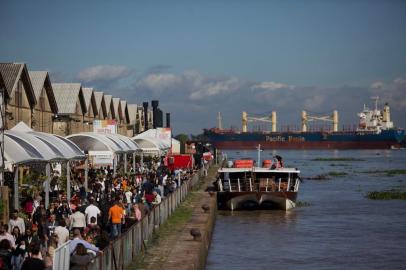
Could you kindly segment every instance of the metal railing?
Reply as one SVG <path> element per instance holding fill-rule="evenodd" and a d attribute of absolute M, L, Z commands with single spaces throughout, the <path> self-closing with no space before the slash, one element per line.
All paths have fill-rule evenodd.
<path fill-rule="evenodd" d="M 145 247 L 145 243 L 150 239 L 154 231 L 158 229 L 160 225 L 164 224 L 169 217 L 186 197 L 191 190 L 198 182 L 200 176 L 207 174 L 203 168 L 197 173 L 196 173 L 187 181 L 183 182 L 183 184 L 163 199 L 160 205 L 155 206 L 142 220 L 133 225 L 119 237 L 109 244 L 103 251 L 103 252 L 93 259 L 91 263 L 87 266 L 86 270 L 116 270 L 123 269 L 129 266 Z M 69 244 L 65 243 L 64 245 L 56 250 L 52 269 L 65 270 L 69 269 L 70 257 L 69 248 Z"/>
<path fill-rule="evenodd" d="M 55 250 L 54 256 L 53 259 L 53 265 L 52 269 L 54 270 L 65 269 L 69 269 L 70 265 L 70 248 L 69 250 L 70 239 L 69 241 L 63 244 Z"/>

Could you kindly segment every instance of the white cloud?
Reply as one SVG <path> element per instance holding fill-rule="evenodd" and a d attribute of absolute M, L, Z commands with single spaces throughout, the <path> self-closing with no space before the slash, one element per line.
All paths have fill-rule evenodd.
<path fill-rule="evenodd" d="M 406 84 L 406 79 L 400 78 L 396 78 L 393 82 L 395 83 L 393 84 L 399 85 Z"/>
<path fill-rule="evenodd" d="M 226 93 L 238 91 L 245 82 L 235 77 L 219 77 L 213 78 L 205 76 L 194 70 L 186 70 L 182 74 L 164 73 L 156 73 L 148 74 L 144 77 L 139 79 L 136 85 L 137 90 L 142 91 L 146 91 L 154 93 L 162 93 L 165 91 L 170 91 L 172 95 L 182 94 L 182 97 L 186 97 L 190 100 L 196 101 Z"/>
<path fill-rule="evenodd" d="M 333 110 L 337 109 L 339 113 L 340 125 L 351 125 L 356 123 L 358 119 L 356 114 L 362 109 L 362 105 L 369 102 L 369 97 L 379 95 L 382 102 L 389 102 L 396 125 L 402 127 L 406 126 L 406 120 L 402 115 L 406 107 L 406 79 L 400 78 L 390 81 L 375 82 L 361 87 L 342 86 L 338 87 L 304 86 L 294 86 L 269 80 L 264 82 L 244 80 L 234 76 L 207 76 L 195 70 L 188 70 L 181 73 L 170 72 L 166 69 L 151 73 L 143 74 L 134 85 L 126 90 L 131 97 L 126 100 L 145 101 L 159 98 L 162 109 L 173 114 L 174 126 L 177 132 L 200 132 L 202 128 L 215 126 L 217 112 L 222 112 L 224 127 L 239 126 L 241 111 L 246 111 L 250 113 L 263 114 L 275 110 L 278 115 L 278 128 L 288 125 L 300 125 L 300 112 L 304 110 L 316 114 L 331 114 Z M 323 123 L 315 122 L 314 125 L 323 125 Z"/>
<path fill-rule="evenodd" d="M 98 65 L 96 66 L 90 67 L 83 70 L 78 73 L 77 78 L 82 81 L 85 82 L 110 81 L 115 81 L 128 76 L 131 74 L 131 70 L 128 68 L 124 66 L 106 65 Z"/>
<path fill-rule="evenodd" d="M 271 81 L 266 81 L 258 84 L 253 85 L 251 88 L 252 89 L 262 89 L 269 90 L 286 89 L 292 89 L 295 87 L 293 86 L 281 83 L 279 83 Z"/>
<path fill-rule="evenodd" d="M 383 89 L 384 87 L 384 83 L 380 81 L 375 81 L 377 82 L 373 82 L 370 86 L 370 88 L 375 89 Z"/>
<path fill-rule="evenodd" d="M 381 88 L 377 88 L 371 87 L 370 95 L 379 96 L 382 102 L 388 102 L 391 107 L 397 110 L 406 110 L 406 79 L 399 77 L 390 82 L 386 83 L 382 83 L 383 87 Z M 383 89 L 386 91 L 379 91 Z"/>
<path fill-rule="evenodd" d="M 325 96 L 321 95 L 317 95 L 310 97 L 306 99 L 305 99 L 304 103 L 304 107 L 309 110 L 316 110 L 320 109 L 323 104 L 325 100 Z"/>
<path fill-rule="evenodd" d="M 207 82 L 202 84 L 194 91 L 190 94 L 189 98 L 192 100 L 197 100 L 202 99 L 208 97 L 215 96 L 220 94 L 229 93 L 238 90 L 242 84 L 242 83 L 238 78 L 232 77 L 230 78 L 224 79 L 212 82 Z"/>
<path fill-rule="evenodd" d="M 180 84 L 182 80 L 177 75 L 168 73 L 160 73 L 156 74 L 149 74 L 145 77 L 140 80 L 137 84 L 137 87 L 145 87 L 153 91 L 161 92 L 163 90 L 172 88 L 178 84 Z"/>

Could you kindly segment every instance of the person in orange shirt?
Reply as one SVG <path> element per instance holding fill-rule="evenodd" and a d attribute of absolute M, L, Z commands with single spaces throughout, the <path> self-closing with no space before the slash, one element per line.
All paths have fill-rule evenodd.
<path fill-rule="evenodd" d="M 126 191 L 127 187 L 127 181 L 124 177 L 122 180 L 121 186 L 122 184 L 122 190 L 125 191 Z"/>
<path fill-rule="evenodd" d="M 117 237 L 121 234 L 121 226 L 123 222 L 124 224 L 124 210 L 120 205 L 118 199 L 116 199 L 114 205 L 109 209 L 108 216 L 109 220 L 111 223 L 111 228 L 110 237 L 113 239 Z"/>

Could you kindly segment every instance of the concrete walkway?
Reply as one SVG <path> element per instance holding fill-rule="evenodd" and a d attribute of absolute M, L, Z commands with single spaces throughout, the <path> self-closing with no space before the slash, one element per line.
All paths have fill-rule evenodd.
<path fill-rule="evenodd" d="M 203 191 L 215 180 L 218 167 L 213 165 L 209 170 L 207 177 L 202 177 L 200 181 L 201 185 L 196 190 L 191 192 L 186 199 L 176 210 L 163 226 L 160 227 L 153 235 L 152 239 L 146 245 L 147 247 L 145 252 L 140 254 L 137 260 L 126 269 L 204 269 L 212 232 L 214 225 L 216 206 L 215 196 L 211 197 L 208 193 Z M 202 236 L 200 240 L 194 240 L 190 233 L 191 228 L 196 228 L 200 230 Z M 203 204 L 210 205 L 210 210 L 206 213 L 201 209 Z"/>

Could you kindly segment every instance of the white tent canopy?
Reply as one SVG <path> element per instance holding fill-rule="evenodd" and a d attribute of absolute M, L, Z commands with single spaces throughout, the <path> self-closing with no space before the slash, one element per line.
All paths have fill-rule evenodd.
<path fill-rule="evenodd" d="M 65 162 L 68 164 L 70 160 L 77 159 L 85 159 L 86 157 L 82 151 L 74 144 L 63 138 L 55 135 L 34 131 L 21 121 L 20 123 L 10 130 L 5 131 L 4 135 L 5 141 L 5 161 L 8 166 L 16 165 L 16 169 L 14 171 L 14 205 L 15 209 L 19 209 L 19 179 L 18 166 L 21 164 L 36 162 L 42 162 L 46 163 L 46 174 L 47 178 L 45 188 L 45 204 L 47 208 L 49 204 L 49 185 L 51 174 L 51 162 Z M 67 166 L 67 182 L 68 198 L 70 198 L 70 181 L 69 164 Z"/>
<path fill-rule="evenodd" d="M 132 138 L 133 141 L 137 143 L 137 144 L 142 150 L 144 154 L 151 155 L 158 155 L 160 154 L 160 150 L 159 146 L 155 141 L 150 139 L 151 138 Z"/>
<path fill-rule="evenodd" d="M 58 161 L 67 159 L 59 149 L 59 148 L 46 141 L 40 139 L 29 133 L 22 132 L 10 130 L 4 132 L 6 136 L 13 140 L 17 143 L 24 147 L 24 149 L 31 151 L 34 149 L 38 152 L 40 156 L 42 156 L 43 161 Z M 6 145 L 5 151 L 10 153 L 14 149 L 9 149 Z M 15 159 L 20 159 L 19 157 Z"/>
<path fill-rule="evenodd" d="M 4 152 L 5 164 L 20 164 L 34 162 L 39 162 L 44 161 L 44 158 L 38 150 L 30 144 L 25 142 L 24 140 L 17 139 L 13 136 L 9 136 L 6 130 L 4 138 L 5 147 Z"/>
<path fill-rule="evenodd" d="M 74 134 L 65 137 L 77 145 L 82 150 L 87 152 L 90 151 L 109 151 L 115 153 L 130 153 L 135 152 L 140 149 L 135 142 L 124 136 L 116 134 L 106 134 L 91 132 L 86 132 L 82 133 Z"/>
<path fill-rule="evenodd" d="M 36 132 L 30 129 L 25 123 L 21 122 L 10 130 L 5 131 L 5 136 L 10 143 L 5 143 L 5 152 L 6 160 L 11 163 L 16 164 L 26 163 L 32 161 L 43 161 L 45 162 L 78 159 L 84 159 L 85 157 L 84 153 L 74 144 L 60 136 L 40 132 Z"/>
<path fill-rule="evenodd" d="M 145 147 L 145 148 L 140 145 L 140 147 L 144 150 L 142 151 L 150 150 L 153 148 L 158 148 L 160 152 L 169 150 L 171 147 L 171 139 L 160 139 L 159 137 L 158 130 L 156 129 L 150 129 L 146 131 L 133 137 L 132 140 L 133 140 L 140 144 L 141 143 L 146 146 Z M 149 146 L 146 145 L 150 144 L 154 145 L 153 147 Z"/>

